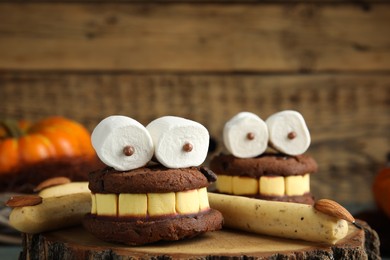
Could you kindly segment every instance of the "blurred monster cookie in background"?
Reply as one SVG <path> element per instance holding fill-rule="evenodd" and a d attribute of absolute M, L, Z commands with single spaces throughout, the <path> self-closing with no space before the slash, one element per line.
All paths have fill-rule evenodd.
<path fill-rule="evenodd" d="M 21 121 L 17 122 L 10 120 L 1 121 L 0 132 L 0 192 L 14 192 L 31 193 L 36 185 L 49 178 L 60 176 L 64 176 L 68 177 L 73 181 L 86 181 L 88 177 L 88 172 L 99 169 L 102 165 L 95 152 L 91 144 L 89 131 L 82 125 L 72 120 L 57 116 L 55 117 L 49 117 L 35 123 L 30 123 L 26 121 Z"/>
<path fill-rule="evenodd" d="M 218 180 L 216 183 L 216 190 L 221 193 L 247 196 L 261 199 L 311 204 L 314 202 L 312 194 L 310 192 L 310 174 L 317 170 L 317 164 L 311 157 L 304 155 L 295 156 L 293 157 L 285 155 L 267 153 L 269 154 L 263 154 L 255 158 L 249 158 L 245 159 L 237 158 L 232 155 L 218 155 L 211 162 L 210 167 L 218 176 Z"/>
<path fill-rule="evenodd" d="M 310 145 L 310 134 L 302 115 L 296 111 L 286 110 L 270 116 L 265 122 L 255 114 L 247 112 L 241 112 L 228 121 L 225 125 L 223 131 L 223 138 L 225 146 L 230 154 L 221 154 L 214 157 L 210 163 L 210 168 L 219 176 L 216 185 L 216 192 L 251 197 L 269 200 L 314 204 L 314 199 L 310 191 L 310 175 L 318 170 L 317 164 L 313 158 L 304 154 Z"/>
<path fill-rule="evenodd" d="M 92 143 L 98 155 L 109 167 L 89 174 L 89 187 L 92 193 L 92 204 L 91 213 L 86 216 L 83 223 L 85 228 L 91 233 L 104 241 L 115 242 L 131 245 L 139 245 L 151 243 L 163 240 L 177 240 L 193 237 L 208 231 L 213 231 L 222 228 L 222 216 L 220 212 L 210 208 L 207 193 L 207 186 L 216 180 L 216 176 L 209 170 L 200 166 L 206 158 L 208 148 L 209 136 L 207 129 L 199 123 L 179 117 L 168 116 L 159 118 L 151 122 L 146 128 L 135 120 L 124 116 L 112 116 L 103 120 L 97 125 L 92 134 Z M 158 162 L 150 162 L 153 157 Z"/>

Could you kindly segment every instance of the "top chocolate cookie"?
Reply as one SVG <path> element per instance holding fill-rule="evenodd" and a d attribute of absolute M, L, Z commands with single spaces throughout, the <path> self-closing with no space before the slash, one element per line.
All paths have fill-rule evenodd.
<path fill-rule="evenodd" d="M 311 157 L 307 155 L 290 156 L 282 154 L 276 154 L 266 153 L 254 158 L 238 158 L 232 155 L 228 155 L 222 154 L 214 157 L 210 163 L 210 169 L 217 174 L 225 175 L 238 176 L 258 177 L 263 176 L 282 176 L 299 175 L 316 172 L 318 168 L 316 161 Z"/>
<path fill-rule="evenodd" d="M 129 171 L 118 171 L 109 167 L 102 170 L 96 171 L 89 174 L 89 188 L 94 193 L 151 193 L 174 192 L 196 189 L 209 186 L 209 182 L 212 182 L 216 180 L 214 173 L 203 167 L 194 167 L 174 169 L 168 168 L 161 165 L 151 165 Z"/>

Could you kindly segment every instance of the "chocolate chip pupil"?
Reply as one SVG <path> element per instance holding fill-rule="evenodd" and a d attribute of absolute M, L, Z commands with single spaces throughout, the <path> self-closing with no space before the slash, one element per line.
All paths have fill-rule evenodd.
<path fill-rule="evenodd" d="M 129 146 L 125 146 L 123 149 L 123 151 L 124 155 L 129 156 L 133 155 L 135 151 L 134 148 L 135 147 Z"/>
<path fill-rule="evenodd" d="M 288 133 L 287 137 L 289 137 L 287 138 L 291 140 L 295 138 L 296 138 L 297 135 L 296 132 L 292 131 L 293 132 Z"/>
<path fill-rule="evenodd" d="M 193 145 L 189 143 L 185 143 L 187 144 L 184 144 L 183 149 L 185 152 L 191 152 L 193 149 Z"/>
<path fill-rule="evenodd" d="M 250 132 L 247 134 L 247 139 L 249 140 L 253 140 L 255 137 L 254 133 Z"/>

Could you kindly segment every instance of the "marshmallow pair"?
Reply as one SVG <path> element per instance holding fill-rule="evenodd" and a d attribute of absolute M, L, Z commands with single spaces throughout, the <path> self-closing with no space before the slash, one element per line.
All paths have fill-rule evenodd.
<path fill-rule="evenodd" d="M 137 121 L 129 117 L 124 116 L 114 115 L 103 119 L 95 128 L 92 133 L 91 138 L 92 144 L 98 156 L 105 164 L 114 168 L 120 171 L 126 171 L 144 166 L 152 159 L 153 155 L 163 165 L 168 168 L 183 168 L 193 166 L 198 166 L 203 163 L 207 155 L 209 143 L 209 134 L 207 129 L 202 125 L 194 121 L 174 116 L 164 116 L 153 121 L 145 127 Z"/>
<path fill-rule="evenodd" d="M 290 155 L 296 155 L 303 154 L 309 147 L 311 140 L 309 131 L 303 117 L 298 111 L 287 110 L 276 113 L 272 115 L 264 121 L 255 114 L 248 112 L 242 112 L 236 115 L 225 124 L 223 131 L 223 139 L 226 149 L 235 156 L 241 158 L 252 158 L 264 153 L 268 145 L 282 153 Z"/>

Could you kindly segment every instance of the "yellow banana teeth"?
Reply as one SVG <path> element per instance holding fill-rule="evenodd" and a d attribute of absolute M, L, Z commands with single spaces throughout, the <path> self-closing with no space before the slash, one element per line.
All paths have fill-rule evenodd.
<path fill-rule="evenodd" d="M 299 196 L 304 194 L 310 192 L 310 174 L 303 174 L 305 175 L 289 176 L 284 177 L 282 176 L 262 176 L 259 178 L 254 178 L 242 176 L 237 176 L 219 175 L 216 184 L 216 189 L 221 193 L 239 195 L 254 195 L 258 194 L 266 196 Z"/>
<path fill-rule="evenodd" d="M 100 194 L 100 193 L 95 195 L 96 203 L 96 211 L 98 215 L 105 216 L 111 216 L 116 217 L 117 215 L 117 208 L 118 196 L 115 194 Z"/>
<path fill-rule="evenodd" d="M 203 188 L 178 192 L 137 194 L 101 194 L 99 193 L 91 194 L 92 198 L 92 202 L 91 213 L 100 216 L 110 216 L 141 217 L 145 217 L 148 215 L 153 217 L 158 216 L 181 214 L 195 214 L 200 212 L 209 208 L 208 196 L 206 187 Z"/>
<path fill-rule="evenodd" d="M 232 179 L 232 190 L 233 194 L 239 195 L 252 194 L 257 194 L 259 190 L 259 184 L 257 179 L 248 177 L 237 176 L 233 176 Z"/>
<path fill-rule="evenodd" d="M 118 205 L 119 203 L 118 212 L 118 216 L 137 216 L 139 217 L 146 216 L 147 212 L 147 195 L 145 194 L 120 194 L 119 196 Z M 92 214 L 97 213 L 92 211 L 91 211 Z M 93 198 L 96 196 L 92 196 Z"/>
<path fill-rule="evenodd" d="M 147 194 L 148 200 L 147 204 L 148 206 L 148 214 L 151 216 L 167 215 L 176 213 L 175 204 L 175 194 L 174 192 L 170 192 L 168 193 L 149 193 Z"/>
<path fill-rule="evenodd" d="M 232 180 L 233 182 L 233 178 L 232 176 L 224 175 L 218 175 L 218 178 L 216 182 L 216 187 L 219 192 L 223 193 L 232 194 L 233 192 L 233 185 Z"/>
<path fill-rule="evenodd" d="M 199 198 L 198 191 L 196 190 L 188 190 L 190 191 L 178 192 L 176 194 L 176 212 L 180 214 L 190 214 L 195 212 L 198 213 L 200 208 L 199 203 Z"/>
<path fill-rule="evenodd" d="M 304 184 L 304 180 L 302 176 L 300 175 L 296 175 L 298 176 L 289 176 L 285 177 L 285 194 L 288 196 L 299 196 L 303 195 L 306 191 L 305 189 L 306 185 Z"/>
<path fill-rule="evenodd" d="M 263 176 L 259 178 L 260 193 L 261 195 L 278 196 L 284 196 L 285 194 L 285 178 L 282 176 L 270 176 L 272 177 L 267 176 Z"/>

